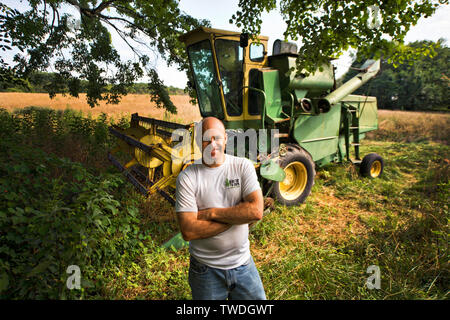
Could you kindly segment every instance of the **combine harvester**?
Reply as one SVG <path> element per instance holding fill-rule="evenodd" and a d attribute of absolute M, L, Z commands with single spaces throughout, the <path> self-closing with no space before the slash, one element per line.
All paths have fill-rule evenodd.
<path fill-rule="evenodd" d="M 252 41 L 246 34 L 202 27 L 179 37 L 186 45 L 197 97 L 202 117 L 215 116 L 223 121 L 229 137 L 227 152 L 233 152 L 245 145 L 244 155 L 254 161 L 265 197 L 271 195 L 281 203 L 289 206 L 302 203 L 308 196 L 314 183 L 315 168 L 333 162 L 349 161 L 360 167 L 361 175 L 373 178 L 380 176 L 383 170 L 383 158 L 377 154 L 371 153 L 360 159 L 359 145 L 366 133 L 378 128 L 376 98 L 350 94 L 376 75 L 380 67 L 380 61 L 368 60 L 361 66 L 357 75 L 337 88 L 332 62 L 322 65 L 314 74 L 296 76 L 297 45 L 278 40 L 274 42 L 272 56 L 267 55 L 268 38 L 261 35 Z M 119 138 L 118 146 L 107 155 L 109 159 L 145 197 L 157 192 L 174 205 L 173 191 L 178 173 L 196 160 L 201 159 L 201 153 L 196 142 L 201 138 L 194 124 L 184 125 L 140 116 L 136 113 L 132 115 L 130 128 L 122 130 L 117 127 L 110 127 L 110 133 Z M 244 138 L 257 131 L 261 133 L 257 139 L 259 155 L 250 152 L 251 143 Z M 116 154 L 119 150 L 129 157 L 122 166 Z M 176 246 L 179 235 L 167 243 Z M 352 147 L 354 151 L 354 158 L 349 157 Z"/>

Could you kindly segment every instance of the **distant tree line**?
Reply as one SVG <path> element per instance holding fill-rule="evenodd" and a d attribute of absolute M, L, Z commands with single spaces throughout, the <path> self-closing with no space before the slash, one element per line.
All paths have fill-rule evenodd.
<path fill-rule="evenodd" d="M 10 79 L 0 78 L 0 92 L 19 92 L 42 93 L 49 93 L 58 81 L 58 74 L 45 72 L 32 72 L 27 80 L 17 81 L 13 81 Z M 147 83 L 136 83 L 130 87 L 128 93 L 133 94 L 150 94 L 150 90 Z M 167 86 L 168 93 L 171 95 L 185 95 L 184 89 L 182 89 L 172 86 Z M 79 93 L 86 93 L 88 88 L 88 80 L 81 80 L 78 85 L 80 86 Z M 69 91 L 68 85 L 66 88 L 62 88 L 62 92 Z"/>
<path fill-rule="evenodd" d="M 360 94 L 373 96 L 377 97 L 378 104 L 379 108 L 388 109 L 413 110 L 450 110 L 450 98 L 449 94 L 450 80 L 450 71 L 449 67 L 450 59 L 450 48 L 445 45 L 443 38 L 436 42 L 428 41 L 417 41 L 403 47 L 402 50 L 406 51 L 414 49 L 424 50 L 424 56 L 420 59 L 407 59 L 401 64 L 397 65 L 387 58 L 381 59 L 381 70 L 378 75 L 355 92 L 355 94 Z M 360 71 L 353 69 L 346 76 L 344 81 L 348 80 Z M 366 60 L 362 57 L 358 57 L 353 66 L 359 66 Z"/>
<path fill-rule="evenodd" d="M 381 58 L 381 71 L 376 77 L 353 93 L 357 94 L 368 95 L 377 97 L 379 108 L 386 109 L 415 110 L 450 110 L 450 102 L 449 90 L 450 84 L 450 48 L 445 45 L 443 39 L 436 42 L 428 41 L 419 41 L 403 46 L 400 50 L 404 52 L 405 59 L 399 64 L 390 58 Z M 58 81 L 59 73 L 33 72 L 27 80 L 15 81 L 20 79 L 0 77 L 0 92 L 37 92 L 42 93 L 55 92 L 55 87 L 68 82 Z M 137 94 L 151 94 L 147 83 L 136 83 L 130 87 L 128 93 Z M 347 74 L 342 82 L 346 81 L 358 73 L 358 68 L 365 61 L 365 57 L 357 57 L 354 66 Z M 166 88 L 170 95 L 179 95 L 186 94 L 183 89 L 170 86 Z M 419 59 L 415 57 L 408 60 L 408 51 L 423 50 L 423 56 Z M 79 87 L 78 92 L 87 92 L 88 80 L 82 80 L 75 84 Z M 65 88 L 58 88 L 59 92 L 70 92 L 70 81 Z"/>

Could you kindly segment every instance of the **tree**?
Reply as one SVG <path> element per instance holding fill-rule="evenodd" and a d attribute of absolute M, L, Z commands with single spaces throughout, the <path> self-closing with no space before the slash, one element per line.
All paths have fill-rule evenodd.
<path fill-rule="evenodd" d="M 259 34 L 262 22 L 261 16 L 264 11 L 269 12 L 278 8 L 287 26 L 284 36 L 295 40 L 301 39 L 303 44 L 299 51 L 297 62 L 298 73 L 302 72 L 303 67 L 310 72 L 315 70 L 332 57 L 337 57 L 349 48 L 357 48 L 360 54 L 378 58 L 383 54 L 397 62 L 401 62 L 406 58 L 419 57 L 423 52 L 410 51 L 404 52 L 399 44 L 404 43 L 404 38 L 410 27 L 415 25 L 420 17 L 430 17 L 440 5 L 448 5 L 448 0 L 350 0 L 311 0 L 307 1 L 293 0 L 239 0 L 240 10 L 229 20 L 245 31 L 253 35 Z"/>
<path fill-rule="evenodd" d="M 44 71 L 52 64 L 56 70 L 49 92 L 52 97 L 58 92 L 66 92 L 76 97 L 80 91 L 81 80 L 88 80 L 87 91 L 88 103 L 94 107 L 100 99 L 116 104 L 122 95 L 126 94 L 134 82 L 146 74 L 150 78 L 149 90 L 158 107 L 164 107 L 174 113 L 176 108 L 170 101 L 169 96 L 152 65 L 149 55 L 139 51 L 137 46 L 144 46 L 159 53 L 171 64 L 178 64 L 180 70 L 185 70 L 192 81 L 184 47 L 178 40 L 178 36 L 199 26 L 210 26 L 206 20 L 197 20 L 179 10 L 177 0 L 24 0 L 29 6 L 28 10 L 21 12 L 0 3 L 0 49 L 8 50 L 14 47 L 23 52 L 15 57 L 15 65 L 11 68 L 0 61 L 0 77 L 26 78 L 34 71 Z M 416 24 L 419 18 L 431 16 L 440 4 L 448 4 L 448 0 L 379 0 L 313 0 L 309 1 L 289 0 L 239 0 L 239 10 L 229 20 L 245 32 L 255 35 L 260 33 L 262 12 L 279 9 L 287 25 L 284 35 L 295 40 L 301 37 L 303 42 L 297 61 L 298 73 L 305 67 L 307 73 L 315 70 L 331 56 L 337 57 L 345 50 L 351 47 L 359 49 L 361 54 L 378 56 L 384 54 L 399 62 L 406 57 L 417 55 L 416 51 L 403 52 L 397 44 L 402 42 L 410 27 Z M 123 61 L 111 41 L 111 33 L 117 33 L 135 55 L 135 60 Z M 69 10 L 75 8 L 79 12 L 75 15 Z"/>
<path fill-rule="evenodd" d="M 180 11 L 176 0 L 155 0 L 151 1 L 141 0 L 27 0 L 29 8 L 23 12 L 0 3 L 0 47 L 3 51 L 17 48 L 21 52 L 14 57 L 15 64 L 13 68 L 0 61 L 0 77 L 5 80 L 18 78 L 25 79 L 36 71 L 46 71 L 51 64 L 56 71 L 53 75 L 51 85 L 47 86 L 51 97 L 60 92 L 66 92 L 76 97 L 81 89 L 81 80 L 87 80 L 87 101 L 92 107 L 98 104 L 100 100 L 105 100 L 109 103 L 117 103 L 122 95 L 127 94 L 137 80 L 146 74 L 150 79 L 148 88 L 156 105 L 176 113 L 176 109 L 170 100 L 168 92 L 153 67 L 149 54 L 137 49 L 139 46 L 158 53 L 165 58 L 168 64 L 177 64 L 180 70 L 188 71 L 188 64 L 184 46 L 177 40 L 178 36 L 201 25 L 210 25 L 206 20 L 198 20 Z M 116 32 L 134 54 L 135 60 L 123 61 L 111 42 L 111 32 Z M 80 15 L 72 14 L 74 7 Z"/>
<path fill-rule="evenodd" d="M 433 49 L 420 59 L 414 60 L 413 59 L 405 60 L 402 64 L 394 66 L 394 63 L 388 59 L 383 58 L 381 61 L 381 73 L 374 79 L 360 88 L 354 93 L 376 96 L 380 107 L 390 109 L 421 110 L 441 109 L 450 107 L 450 98 L 448 97 L 449 83 L 447 76 L 450 74 L 450 48 L 444 45 L 444 39 L 435 42 L 427 41 L 416 41 L 406 46 L 402 50 L 409 51 L 413 50 L 420 51 L 425 51 L 431 48 Z M 346 76 L 345 81 L 357 74 L 358 70 L 351 70 Z M 355 65 L 360 65 L 366 58 L 359 56 Z"/>

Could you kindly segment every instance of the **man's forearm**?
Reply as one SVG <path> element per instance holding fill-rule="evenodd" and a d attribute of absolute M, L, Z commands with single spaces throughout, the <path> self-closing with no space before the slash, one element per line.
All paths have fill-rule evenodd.
<path fill-rule="evenodd" d="M 199 219 L 203 219 L 213 221 L 230 224 L 245 224 L 260 220 L 262 216 L 256 204 L 251 202 L 242 202 L 237 205 L 233 207 L 225 208 L 215 208 L 203 210 L 199 211 Z"/>
<path fill-rule="evenodd" d="M 188 241 L 192 240 L 203 239 L 211 237 L 228 230 L 232 225 L 228 224 L 215 221 L 205 221 L 195 219 L 195 220 L 191 221 L 187 224 L 181 228 L 181 230 L 184 240 Z"/>

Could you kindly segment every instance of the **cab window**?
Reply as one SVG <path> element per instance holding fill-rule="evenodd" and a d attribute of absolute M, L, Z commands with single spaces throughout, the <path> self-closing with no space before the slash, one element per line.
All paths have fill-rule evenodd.
<path fill-rule="evenodd" d="M 250 60 L 256 62 L 262 62 L 264 58 L 264 45 L 261 43 L 251 43 L 250 48 Z"/>
<path fill-rule="evenodd" d="M 224 97 L 225 98 L 227 114 L 231 116 L 238 116 L 242 114 L 242 98 L 243 76 L 243 50 L 239 45 L 239 41 L 235 41 L 222 39 L 215 40 L 216 53 L 220 76 L 222 84 Z"/>

